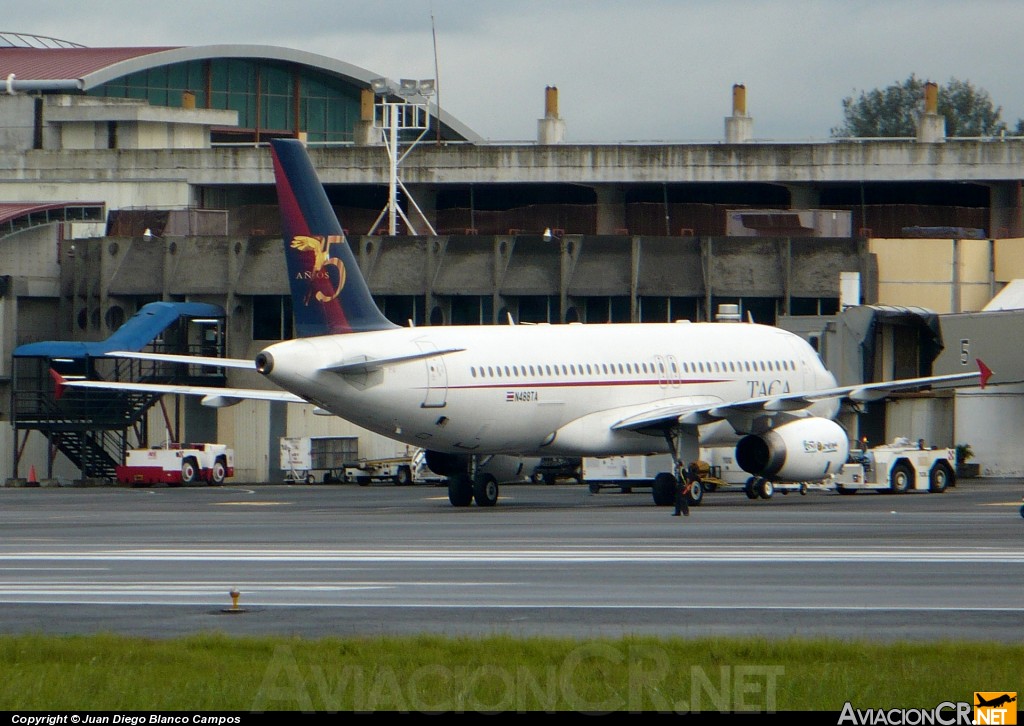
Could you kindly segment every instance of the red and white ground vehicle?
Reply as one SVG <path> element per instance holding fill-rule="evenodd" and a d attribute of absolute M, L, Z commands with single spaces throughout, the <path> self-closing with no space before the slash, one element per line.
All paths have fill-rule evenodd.
<path fill-rule="evenodd" d="M 234 474 L 233 450 L 222 444 L 204 443 L 172 444 L 168 446 L 146 449 L 134 449 L 127 452 L 125 464 L 116 468 L 116 476 L 119 483 L 138 485 L 160 483 L 176 486 L 204 481 L 211 485 L 219 485 Z"/>

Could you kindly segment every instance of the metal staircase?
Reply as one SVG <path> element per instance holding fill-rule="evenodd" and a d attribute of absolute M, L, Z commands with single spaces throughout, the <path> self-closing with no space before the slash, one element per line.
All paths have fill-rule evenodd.
<path fill-rule="evenodd" d="M 11 407 L 13 428 L 22 437 L 16 453 L 16 467 L 29 432 L 38 431 L 48 439 L 51 464 L 58 450 L 79 468 L 84 479 L 114 480 L 117 466 L 123 463 L 128 449 L 147 446 L 149 410 L 162 399 L 160 395 L 134 391 L 64 388 L 58 385 L 58 377 L 127 382 L 185 384 L 220 386 L 227 384 L 224 369 L 211 370 L 189 365 L 104 357 L 109 350 L 124 349 L 203 355 L 224 357 L 223 319 L 202 318 L 196 322 L 216 325 L 214 336 L 205 335 L 203 328 L 189 324 L 193 316 L 184 313 L 170 323 L 144 333 L 151 336 L 147 344 L 103 350 L 96 344 L 67 342 L 34 344 L 19 347 L 15 352 Z M 209 306 L 196 309 L 194 304 L 183 304 L 194 314 L 210 316 Z"/>

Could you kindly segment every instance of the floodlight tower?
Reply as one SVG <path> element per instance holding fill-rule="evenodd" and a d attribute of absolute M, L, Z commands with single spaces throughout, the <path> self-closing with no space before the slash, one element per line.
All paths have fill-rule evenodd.
<path fill-rule="evenodd" d="M 402 218 L 410 234 L 418 234 L 414 225 L 398 204 L 399 189 L 404 194 L 409 204 L 419 215 L 431 236 L 436 232 L 399 177 L 399 166 L 429 129 L 429 98 L 436 92 L 434 79 L 421 80 L 401 79 L 397 88 L 388 79 L 380 78 L 371 81 L 371 87 L 376 97 L 374 120 L 374 129 L 379 131 L 388 155 L 389 169 L 388 202 L 370 228 L 369 234 L 375 234 L 386 214 L 388 221 L 388 235 L 396 235 L 398 217 Z M 408 144 L 403 152 L 399 149 L 403 143 Z M 418 135 L 409 140 L 412 134 Z M 391 100 L 397 96 L 400 100 Z"/>

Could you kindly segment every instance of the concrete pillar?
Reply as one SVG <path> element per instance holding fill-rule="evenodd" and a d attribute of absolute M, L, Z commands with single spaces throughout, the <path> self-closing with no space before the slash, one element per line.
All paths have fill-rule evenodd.
<path fill-rule="evenodd" d="M 815 187 L 802 186 L 787 186 L 790 196 L 790 209 L 814 209 L 820 207 L 820 190 Z"/>
<path fill-rule="evenodd" d="M 407 187 L 412 198 L 432 227 L 436 228 L 436 204 L 438 191 L 436 186 L 408 184 Z M 418 215 L 410 203 L 406 209 L 406 213 L 415 228 L 417 233 L 421 235 L 427 235 L 431 233 L 423 223 L 423 218 Z"/>
<path fill-rule="evenodd" d="M 946 135 L 945 118 L 937 113 L 937 103 L 938 85 L 933 82 L 927 82 L 925 88 L 925 110 L 920 119 L 918 125 L 917 141 L 921 143 L 941 143 L 945 141 Z"/>
<path fill-rule="evenodd" d="M 1021 183 L 1017 181 L 994 183 L 989 187 L 990 193 L 990 212 L 988 236 L 992 238 L 1009 238 L 1020 237 L 1024 233 L 1021 222 L 1022 216 L 1022 196 Z"/>
<path fill-rule="evenodd" d="M 753 119 L 748 116 L 746 110 L 746 95 L 745 86 L 736 83 L 733 87 L 733 104 L 732 115 L 725 118 L 725 137 L 727 143 L 741 143 L 751 141 L 753 137 Z"/>
<path fill-rule="evenodd" d="M 558 94 L 557 87 L 549 86 L 545 89 L 545 117 L 538 120 L 538 143 L 542 145 L 560 144 L 564 141 L 566 123 L 559 117 L 558 106 Z"/>
<path fill-rule="evenodd" d="M 361 89 L 361 97 L 360 118 L 354 126 L 353 132 L 354 136 L 353 141 L 356 146 L 382 145 L 382 140 L 379 133 L 373 126 L 376 97 L 372 89 Z"/>
<path fill-rule="evenodd" d="M 626 218 L 625 190 L 618 186 L 600 186 L 594 188 L 596 196 L 597 209 L 596 220 L 596 235 L 624 234 L 628 233 Z"/>

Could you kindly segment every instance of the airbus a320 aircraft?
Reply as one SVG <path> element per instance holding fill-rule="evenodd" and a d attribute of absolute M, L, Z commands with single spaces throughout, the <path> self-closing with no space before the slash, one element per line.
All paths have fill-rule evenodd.
<path fill-rule="evenodd" d="M 894 390 L 944 382 L 987 380 L 989 372 L 980 361 L 977 372 L 841 387 L 803 338 L 773 327 L 740 323 L 601 324 L 399 327 L 388 321 L 375 304 L 303 145 L 298 140 L 273 140 L 272 149 L 296 326 L 300 337 L 269 346 L 255 357 L 255 368 L 284 391 L 167 386 L 166 392 L 204 395 L 206 405 L 222 406 L 246 397 L 309 403 L 377 433 L 428 450 L 428 467 L 448 478 L 449 501 L 455 506 L 494 506 L 499 496 L 497 481 L 475 469 L 482 456 L 500 454 L 527 456 L 596 456 L 671 453 L 675 468 L 656 477 L 653 497 L 660 505 L 673 503 L 676 482 L 687 476 L 701 446 L 736 445 L 736 461 L 750 474 L 778 481 L 811 481 L 837 471 L 848 458 L 848 433 L 834 420 L 843 399 L 876 401 Z M 212 359 L 210 365 L 254 368 L 253 360 Z M 176 356 L 123 353 L 127 356 L 179 360 Z"/>

